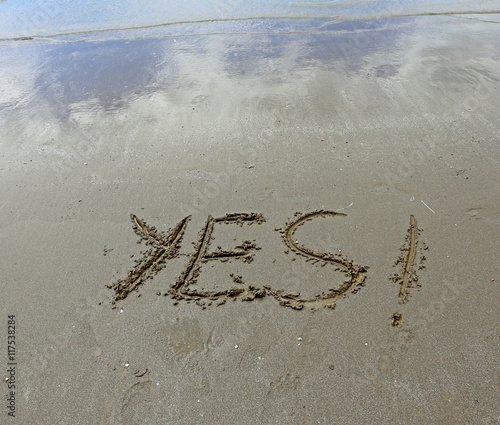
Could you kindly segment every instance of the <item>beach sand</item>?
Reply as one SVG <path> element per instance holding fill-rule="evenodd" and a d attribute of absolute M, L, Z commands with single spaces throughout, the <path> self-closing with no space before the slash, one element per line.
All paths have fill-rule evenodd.
<path fill-rule="evenodd" d="M 500 228 L 499 112 L 500 108 L 500 18 L 496 15 L 404 18 L 380 21 L 329 34 L 231 35 L 58 44 L 29 44 L 3 48 L 0 177 L 1 309 L 6 333 L 8 315 L 16 315 L 16 419 L 2 407 L 0 423 L 39 424 L 500 424 L 499 250 Z M 317 211 L 296 228 L 293 223 Z M 1 358 L 7 368 L 6 348 Z"/>

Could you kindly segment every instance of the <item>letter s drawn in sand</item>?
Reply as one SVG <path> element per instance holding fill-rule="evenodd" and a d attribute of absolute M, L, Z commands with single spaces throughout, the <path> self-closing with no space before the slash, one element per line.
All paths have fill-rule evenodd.
<path fill-rule="evenodd" d="M 322 296 L 311 299 L 305 299 L 301 298 L 299 293 L 285 293 L 280 290 L 270 290 L 271 294 L 279 301 L 281 305 L 300 310 L 305 307 L 315 308 L 322 307 L 334 308 L 337 301 L 348 293 L 351 292 L 355 293 L 364 284 L 368 267 L 359 266 L 352 261 L 343 256 L 315 251 L 305 246 L 298 244 L 293 235 L 297 228 L 306 222 L 318 217 L 325 216 L 346 216 L 346 214 L 332 211 L 319 210 L 301 215 L 294 220 L 290 221 L 282 232 L 284 242 L 293 252 L 306 258 L 330 264 L 336 267 L 336 269 L 345 272 L 348 278 L 338 289 L 331 289 Z"/>

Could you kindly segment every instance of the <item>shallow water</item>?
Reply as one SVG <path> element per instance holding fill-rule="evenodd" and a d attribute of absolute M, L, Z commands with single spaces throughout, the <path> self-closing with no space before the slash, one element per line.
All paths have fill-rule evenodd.
<path fill-rule="evenodd" d="M 72 0 L 53 2 L 44 0 L 32 1 L 20 1 L 6 0 L 0 3 L 0 42 L 7 44 L 14 42 L 53 42 L 152 37 L 223 33 L 278 33 L 301 32 L 328 32 L 342 30 L 341 26 L 331 25 L 339 21 L 382 19 L 391 17 L 444 14 L 467 14 L 496 13 L 500 11 L 500 1 L 405 1 L 401 2 L 369 0 L 333 1 L 318 2 L 314 1 L 268 1 L 262 0 L 250 2 L 239 0 L 225 1 L 221 0 L 148 2 L 146 7 L 139 1 L 99 1 L 79 2 Z"/>

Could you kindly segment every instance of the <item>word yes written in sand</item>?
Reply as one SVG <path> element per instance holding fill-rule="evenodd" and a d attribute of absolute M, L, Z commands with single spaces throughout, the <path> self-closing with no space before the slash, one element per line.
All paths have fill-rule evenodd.
<path fill-rule="evenodd" d="M 335 308 L 336 301 L 350 293 L 355 293 L 364 285 L 368 267 L 359 265 L 341 255 L 316 251 L 298 243 L 293 236 L 297 228 L 306 222 L 320 216 L 345 216 L 345 214 L 332 211 L 319 210 L 304 214 L 297 213 L 295 217 L 289 221 L 281 232 L 284 242 L 291 251 L 307 260 L 333 266 L 335 270 L 343 272 L 347 279 L 336 289 L 332 288 L 312 299 L 302 298 L 299 292 L 287 292 L 264 285 L 260 288 L 250 285 L 246 287 L 235 287 L 225 290 L 206 291 L 194 288 L 203 264 L 213 260 L 226 261 L 233 259 L 240 259 L 245 262 L 252 262 L 254 252 L 260 248 L 250 241 L 245 241 L 231 250 L 209 250 L 215 226 L 233 224 L 242 225 L 263 224 L 265 220 L 261 213 L 234 213 L 216 218 L 209 216 L 198 235 L 198 239 L 183 271 L 165 294 L 176 301 L 193 301 L 204 306 L 204 301 L 215 302 L 219 305 L 224 304 L 229 299 L 239 299 L 245 301 L 250 301 L 267 296 L 272 296 L 283 306 L 297 309 L 322 307 Z M 130 292 L 137 290 L 147 280 L 154 276 L 166 266 L 167 260 L 178 257 L 182 239 L 191 216 L 185 217 L 172 229 L 165 233 L 158 230 L 132 214 L 131 219 L 134 231 L 149 248 L 128 273 L 127 277 L 109 286 L 115 293 L 113 304 L 126 298 Z M 401 292 L 405 292 L 409 279 L 404 277 Z M 236 283 L 243 283 L 240 276 L 231 275 Z M 411 251 L 414 252 L 416 240 L 414 237 Z M 412 215 L 412 229 L 417 224 Z M 405 277 L 408 272 L 405 268 Z"/>

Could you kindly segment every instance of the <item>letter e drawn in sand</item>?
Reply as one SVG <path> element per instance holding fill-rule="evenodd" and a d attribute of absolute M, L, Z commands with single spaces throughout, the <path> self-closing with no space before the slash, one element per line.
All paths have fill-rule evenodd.
<path fill-rule="evenodd" d="M 245 241 L 233 250 L 221 250 L 210 253 L 208 251 L 215 224 L 238 224 L 241 226 L 244 224 L 262 223 L 266 221 L 260 213 L 232 213 L 218 218 L 214 218 L 210 215 L 200 233 L 194 250 L 183 272 L 171 287 L 169 292 L 172 298 L 178 300 L 194 300 L 198 302 L 203 299 L 214 300 L 219 300 L 218 305 L 224 304 L 227 299 L 235 299 L 239 298 L 245 301 L 250 301 L 256 298 L 263 298 L 266 294 L 265 289 L 257 288 L 251 285 L 247 288 L 231 288 L 227 290 L 215 291 L 206 291 L 190 289 L 189 286 L 195 284 L 200 274 L 202 263 L 212 260 L 228 261 L 230 259 L 241 259 L 245 262 L 249 262 L 253 260 L 253 251 L 260 249 L 252 241 Z"/>
<path fill-rule="evenodd" d="M 150 226 L 133 214 L 130 215 L 134 231 L 140 238 L 139 242 L 143 241 L 152 248 L 143 253 L 143 257 L 136 261 L 135 267 L 128 272 L 128 276 L 124 279 L 121 279 L 108 287 L 115 291 L 115 297 L 113 301 L 113 305 L 118 301 L 126 298 L 130 292 L 137 290 L 139 286 L 143 284 L 145 280 L 152 277 L 165 267 L 166 260 L 174 258 L 178 255 L 180 244 L 188 222 L 191 216 L 187 216 L 178 223 L 174 229 L 170 229 L 168 233 L 160 232 L 154 227 Z"/>
<path fill-rule="evenodd" d="M 315 251 L 305 246 L 298 244 L 294 237 L 294 233 L 298 227 L 314 218 L 323 216 L 346 216 L 346 214 L 332 211 L 318 210 L 306 214 L 300 215 L 295 219 L 290 220 L 282 234 L 285 244 L 295 253 L 304 257 L 308 260 L 313 260 L 333 265 L 339 271 L 343 271 L 347 278 L 341 286 L 337 289 L 330 288 L 329 291 L 313 299 L 305 299 L 300 297 L 300 293 L 295 292 L 289 293 L 285 293 L 281 290 L 270 290 L 270 293 L 279 301 L 280 305 L 289 307 L 300 310 L 305 307 L 315 308 L 318 307 L 325 307 L 334 309 L 337 301 L 342 297 L 346 296 L 348 292 L 356 293 L 365 283 L 368 267 L 359 266 L 352 261 L 343 256 L 334 254 Z"/>

